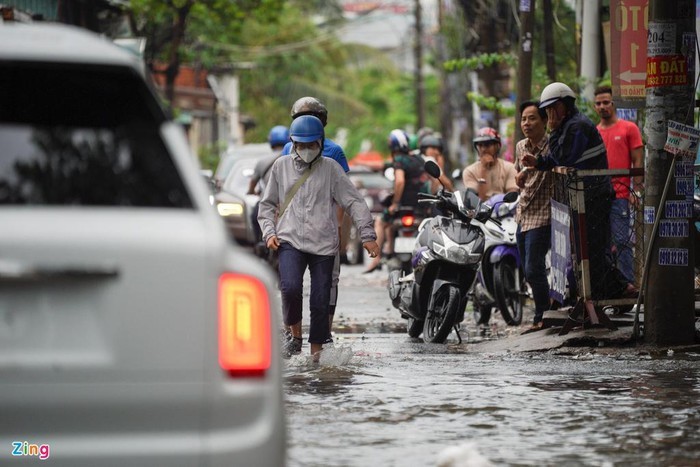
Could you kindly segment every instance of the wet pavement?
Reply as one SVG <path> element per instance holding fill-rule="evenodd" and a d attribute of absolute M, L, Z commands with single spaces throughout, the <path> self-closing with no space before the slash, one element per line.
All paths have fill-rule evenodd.
<path fill-rule="evenodd" d="M 362 274 L 362 266 L 343 266 L 339 301 L 334 328 L 335 347 L 324 351 L 319 365 L 311 363 L 306 343 L 303 354 L 285 362 L 285 386 L 289 441 L 289 466 L 386 466 L 589 465 L 594 466 L 641 465 L 700 465 L 700 348 L 652 349 L 630 344 L 631 318 L 615 318 L 619 330 L 597 329 L 575 329 L 561 337 L 557 327 L 523 335 L 533 314 L 528 309 L 522 326 L 509 327 L 495 314 L 485 336 L 467 316 L 460 345 L 453 332 L 446 345 L 425 343 L 407 336 L 404 321 L 391 305 L 386 288 L 386 271 Z M 546 315 L 553 326 L 567 317 L 563 311 Z"/>

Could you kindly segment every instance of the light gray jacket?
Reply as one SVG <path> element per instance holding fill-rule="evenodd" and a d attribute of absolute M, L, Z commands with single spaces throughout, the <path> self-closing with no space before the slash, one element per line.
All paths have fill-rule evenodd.
<path fill-rule="evenodd" d="M 363 242 L 377 240 L 371 213 L 363 198 L 337 162 L 329 158 L 321 156 L 312 163 L 318 165 L 297 192 L 280 219 L 277 219 L 278 208 L 283 204 L 286 194 L 309 166 L 294 153 L 288 157 L 280 157 L 273 163 L 265 191 L 259 205 L 258 220 L 265 243 L 274 234 L 280 241 L 289 243 L 295 248 L 303 252 L 327 256 L 335 256 L 339 247 L 337 213 L 334 201 L 339 205 L 351 216 Z"/>

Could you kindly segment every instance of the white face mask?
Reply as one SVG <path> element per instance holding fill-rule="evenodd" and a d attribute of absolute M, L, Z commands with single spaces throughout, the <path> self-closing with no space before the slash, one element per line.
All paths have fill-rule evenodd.
<path fill-rule="evenodd" d="M 306 149 L 295 149 L 296 152 L 304 162 L 309 163 L 316 159 L 320 153 L 320 149 L 312 149 L 308 148 Z"/>

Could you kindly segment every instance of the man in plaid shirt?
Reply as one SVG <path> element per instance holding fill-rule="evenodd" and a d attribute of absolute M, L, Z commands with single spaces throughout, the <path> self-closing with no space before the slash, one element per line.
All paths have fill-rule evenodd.
<path fill-rule="evenodd" d="M 523 167 L 521 160 L 524 155 L 529 154 L 536 157 L 547 148 L 546 122 L 547 118 L 546 111 L 539 108 L 539 101 L 525 101 L 520 106 L 521 119 L 520 123 L 523 133 L 526 137 L 517 143 L 515 165 L 518 172 L 516 183 L 521 190 L 515 219 L 518 223 L 517 242 L 526 278 L 532 290 L 535 303 L 535 314 L 531 330 L 542 329 L 544 311 L 550 309 L 549 288 L 546 269 L 545 256 L 551 245 L 551 221 L 550 200 L 553 196 L 554 189 L 552 172 Z"/>

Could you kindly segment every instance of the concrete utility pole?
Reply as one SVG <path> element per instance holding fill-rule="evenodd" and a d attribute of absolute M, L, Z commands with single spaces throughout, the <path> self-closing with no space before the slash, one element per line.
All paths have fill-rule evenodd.
<path fill-rule="evenodd" d="M 531 98 L 532 68 L 533 29 L 536 0 L 522 0 L 520 3 L 520 19 L 521 27 L 517 77 L 518 75 L 516 109 L 515 132 L 515 139 L 516 143 L 524 137 L 520 126 L 520 116 L 519 107 L 521 103 Z"/>
<path fill-rule="evenodd" d="M 695 50 L 695 0 L 650 0 L 647 57 L 646 100 L 644 134 L 647 138 L 646 155 L 644 210 L 646 245 L 652 245 L 648 265 L 648 278 L 645 285 L 644 304 L 644 341 L 659 345 L 676 345 L 691 344 L 694 340 L 694 278 L 692 220 L 693 194 L 693 158 L 675 157 L 664 149 L 670 120 L 693 126 Z M 653 221 L 659 217 L 659 234 L 656 239 L 652 239 Z M 668 186 L 666 200 L 662 199 L 669 172 L 672 177 Z"/>
<path fill-rule="evenodd" d="M 582 36 L 581 53 L 581 76 L 584 80 L 581 95 L 587 102 L 593 102 L 593 94 L 596 83 L 600 76 L 600 62 L 599 58 L 600 42 L 600 0 L 589 0 L 584 3 L 583 8 Z"/>
<path fill-rule="evenodd" d="M 455 145 L 450 144 L 453 136 L 452 125 L 452 116 L 451 89 L 444 68 L 438 65 L 437 70 L 439 79 L 440 105 L 440 123 L 439 128 L 442 134 L 443 148 L 443 153 L 447 161 L 446 168 L 448 172 L 455 165 L 453 156 L 454 152 L 451 150 Z M 448 54 L 446 50 L 445 38 L 443 34 L 444 14 L 442 1 L 438 1 L 438 30 L 439 32 L 436 36 L 436 47 L 438 63 L 444 63 L 448 58 Z"/>
<path fill-rule="evenodd" d="M 416 107 L 417 127 L 419 129 L 425 127 L 424 104 L 424 86 L 422 70 L 423 59 L 422 46 L 422 39 L 423 35 L 422 26 L 422 12 L 420 0 L 415 0 L 415 45 L 414 49 L 415 61 L 415 76 L 416 98 L 415 103 Z"/>

